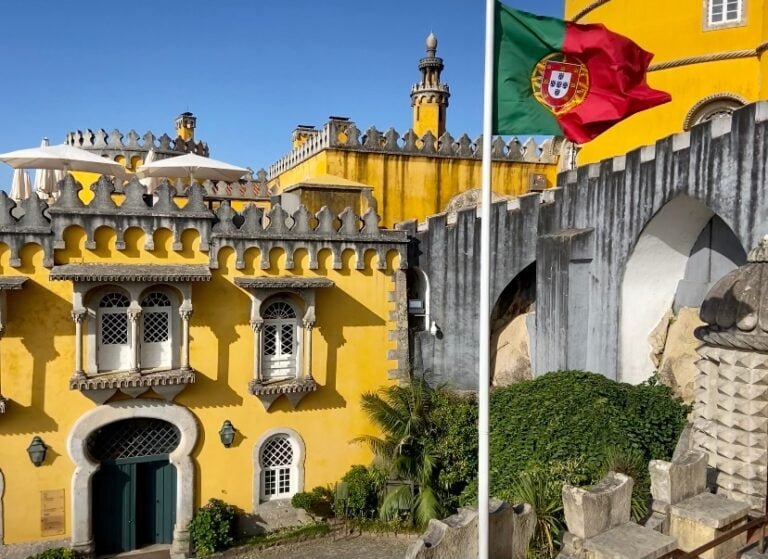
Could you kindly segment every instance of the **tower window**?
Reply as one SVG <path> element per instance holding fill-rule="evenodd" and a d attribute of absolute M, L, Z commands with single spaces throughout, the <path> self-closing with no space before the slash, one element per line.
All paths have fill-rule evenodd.
<path fill-rule="evenodd" d="M 715 27 L 724 26 L 742 23 L 744 14 L 744 0 L 707 0 L 707 21 L 708 27 Z"/>

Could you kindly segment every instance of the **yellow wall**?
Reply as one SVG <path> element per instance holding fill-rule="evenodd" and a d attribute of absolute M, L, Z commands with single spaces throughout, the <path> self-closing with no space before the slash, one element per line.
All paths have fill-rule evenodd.
<path fill-rule="evenodd" d="M 326 149 L 280 175 L 276 180 L 281 187 L 289 186 L 311 177 L 324 174 L 335 175 L 373 187 L 373 194 L 379 204 L 378 211 L 384 225 L 390 227 L 399 222 L 411 219 L 424 220 L 427 216 L 444 211 L 449 201 L 458 194 L 481 186 L 481 160 L 475 159 L 441 158 L 344 150 Z M 546 174 L 548 185 L 554 185 L 558 166 L 551 164 L 512 162 L 494 162 L 492 173 L 493 191 L 501 195 L 519 195 L 527 192 L 530 174 L 541 173 Z"/>
<path fill-rule="evenodd" d="M 413 124 L 412 128 L 417 136 L 422 137 L 428 130 L 438 139 L 445 130 L 445 123 L 441 116 L 441 107 L 438 103 L 421 102 L 413 106 Z"/>
<path fill-rule="evenodd" d="M 337 287 L 317 291 L 317 320 L 313 333 L 313 373 L 321 388 L 304 399 L 294 411 L 283 397 L 268 411 L 246 390 L 253 373 L 253 335 L 249 325 L 250 301 L 245 291 L 234 285 L 234 278 L 241 275 L 285 275 L 283 254 L 272 253 L 272 268 L 260 271 L 257 248 L 246 252 L 246 270 L 236 271 L 231 248 L 220 252 L 220 266 L 209 283 L 193 283 L 194 313 L 191 324 L 191 365 L 198 371 L 197 380 L 176 398 L 176 403 L 188 407 L 199 420 L 201 432 L 193 457 L 196 465 L 196 507 L 215 496 L 250 512 L 252 499 L 254 442 L 266 431 L 275 427 L 291 427 L 303 437 L 306 446 L 305 489 L 336 482 L 352 464 L 370 462 L 369 450 L 348 444 L 352 437 L 373 431 L 359 405 L 360 394 L 388 384 L 387 371 L 397 364 L 386 359 L 388 350 L 395 347 L 386 334 L 393 327 L 388 318 L 393 306 L 386 295 L 394 289 L 393 277 L 397 256 L 389 255 L 387 271 L 376 270 L 376 255 L 368 252 L 364 270 L 356 271 L 353 251 L 345 251 L 343 270 L 331 270 L 330 252 L 321 253 L 319 270 L 309 271 L 307 252 L 297 254 L 295 275 L 328 277 Z M 69 391 L 68 382 L 74 371 L 74 325 L 70 317 L 73 290 L 70 281 L 49 282 L 49 271 L 42 266 L 42 250 L 33 244 L 23 248 L 21 269 L 10 268 L 8 247 L 0 243 L 0 274 L 29 276 L 23 290 L 8 293 L 8 323 L 0 345 L 0 392 L 11 401 L 7 413 L 0 416 L 0 469 L 5 477 L 4 520 L 6 544 L 40 539 L 40 491 L 65 489 L 67 536 L 71 528 L 70 490 L 74 466 L 66 452 L 66 438 L 77 418 L 96 406 L 78 391 Z M 162 263 L 207 263 L 207 255 L 200 252 L 197 232 L 189 231 L 183 235 L 184 250 L 174 253 L 170 230 L 155 232 L 155 251 L 144 251 L 144 232 L 136 228 L 126 231 L 126 251 L 114 251 L 115 234 L 111 229 L 99 229 L 96 250 L 84 249 L 85 231 L 74 226 L 65 232 L 66 248 L 55 252 L 56 264 L 87 262 Z M 40 435 L 49 448 L 46 464 L 35 469 L 25 451 L 34 435 Z M 242 438 L 233 448 L 224 449 L 217 433 L 225 419 L 230 419 Z"/>
<path fill-rule="evenodd" d="M 747 10 L 746 24 L 738 27 L 705 30 L 705 0 L 675 2 L 671 5 L 668 0 L 647 0 L 640 2 L 625 0 L 610 0 L 587 14 L 579 23 L 604 23 L 609 29 L 627 36 L 654 55 L 654 64 L 688 57 L 757 48 L 766 38 L 764 0 L 749 0 L 745 2 Z M 617 125 L 596 139 L 584 145 L 577 160 L 581 164 L 592 162 L 628 151 L 639 146 L 650 144 L 660 138 L 682 131 L 685 117 L 697 103 L 710 95 L 728 93 L 742 96 L 748 103 L 766 97 L 768 84 L 762 83 L 760 62 L 756 56 L 743 59 L 709 62 L 655 71 L 648 73 L 648 82 L 652 87 L 669 92 L 673 99 L 671 103 L 640 113 Z M 565 0 L 565 19 L 570 19 L 584 7 L 592 4 L 594 0 Z"/>

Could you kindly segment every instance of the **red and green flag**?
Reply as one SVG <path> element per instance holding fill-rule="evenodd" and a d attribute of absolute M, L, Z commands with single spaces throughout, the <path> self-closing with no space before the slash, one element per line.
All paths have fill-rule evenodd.
<path fill-rule="evenodd" d="M 578 24 L 516 10 L 496 2 L 495 24 L 494 93 L 493 133 L 507 135 L 525 134 L 562 135 L 577 143 L 587 142 L 622 120 L 638 112 L 669 102 L 671 98 L 668 93 L 652 89 L 646 82 L 646 72 L 653 56 L 625 37 L 610 31 L 600 24 Z"/>

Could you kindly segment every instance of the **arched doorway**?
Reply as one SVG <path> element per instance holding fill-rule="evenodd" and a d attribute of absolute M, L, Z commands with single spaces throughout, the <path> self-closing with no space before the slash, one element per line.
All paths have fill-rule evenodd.
<path fill-rule="evenodd" d="M 94 507 L 96 503 L 94 478 L 105 464 L 92 456 L 89 446 L 96 439 L 91 437 L 110 425 L 128 420 L 143 419 L 155 419 L 174 426 L 179 432 L 178 444 L 167 455 L 168 462 L 174 469 L 175 483 L 163 484 L 164 488 L 175 485 L 175 497 L 171 499 L 174 517 L 171 550 L 171 556 L 190 554 L 188 525 L 193 515 L 194 506 L 195 470 L 191 455 L 197 441 L 199 429 L 195 417 L 187 408 L 164 401 L 144 399 L 121 401 L 99 406 L 86 413 L 75 422 L 67 441 L 67 451 L 75 466 L 72 482 L 72 532 L 71 545 L 76 551 L 87 554 L 94 553 L 94 529 L 99 527 Z M 152 462 L 157 455 L 150 454 L 148 462 Z"/>
<path fill-rule="evenodd" d="M 503 386 L 524 380 L 532 377 L 531 358 L 531 347 L 528 326 L 528 315 L 534 311 L 536 292 L 536 264 L 534 261 L 517 274 L 501 293 L 491 313 L 491 367 L 492 385 Z"/>
<path fill-rule="evenodd" d="M 174 425 L 161 419 L 145 418 L 131 418 L 108 424 L 92 432 L 87 441 L 88 453 L 93 460 L 100 463 L 99 471 L 94 474 L 92 500 L 94 545 L 97 555 L 125 552 L 155 544 L 171 544 L 175 522 L 176 472 L 168 457 L 180 444 L 180 432 Z"/>
<path fill-rule="evenodd" d="M 619 354 L 619 371 L 618 380 L 635 384 L 645 381 L 658 369 L 659 363 L 654 361 L 655 355 L 664 350 L 668 328 L 681 308 L 697 309 L 712 283 L 745 261 L 745 253 L 737 238 L 727 224 L 702 202 L 687 196 L 680 196 L 667 203 L 644 228 L 626 265 L 621 287 Z"/>

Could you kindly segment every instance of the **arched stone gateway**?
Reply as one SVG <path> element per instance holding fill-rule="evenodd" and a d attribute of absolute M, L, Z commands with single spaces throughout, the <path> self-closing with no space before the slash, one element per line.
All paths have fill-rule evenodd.
<path fill-rule="evenodd" d="M 195 417 L 188 409 L 168 402 L 152 400 L 130 400 L 100 406 L 83 415 L 74 425 L 67 441 L 68 454 L 76 466 L 72 481 L 71 515 L 72 521 L 72 547 L 78 551 L 90 554 L 94 552 L 92 496 L 92 478 L 102 465 L 92 458 L 88 450 L 89 437 L 101 428 L 119 421 L 138 418 L 162 420 L 175 426 L 179 432 L 179 443 L 167 458 L 175 468 L 176 474 L 175 503 L 175 522 L 170 554 L 174 557 L 188 556 L 190 550 L 187 526 L 193 515 L 194 491 L 194 466 L 190 457 L 198 438 L 198 427 Z"/>

